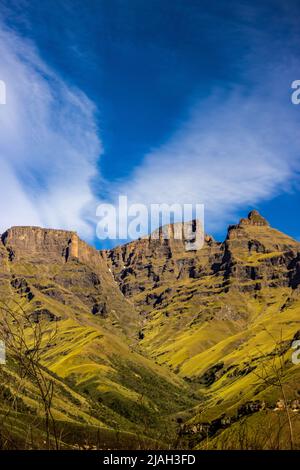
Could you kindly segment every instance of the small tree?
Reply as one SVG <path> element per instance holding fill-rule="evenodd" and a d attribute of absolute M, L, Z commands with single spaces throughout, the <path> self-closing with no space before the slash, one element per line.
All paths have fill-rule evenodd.
<path fill-rule="evenodd" d="M 0 306 L 0 335 L 5 343 L 7 355 L 11 357 L 17 365 L 20 379 L 20 387 L 22 382 L 27 379 L 34 383 L 37 389 L 39 398 L 42 404 L 45 422 L 46 446 L 49 450 L 51 447 L 51 435 L 54 436 L 55 449 L 59 449 L 59 440 L 57 436 L 55 421 L 52 411 L 52 406 L 54 390 L 54 380 L 46 371 L 41 362 L 43 351 L 50 347 L 53 343 L 55 339 L 57 331 L 56 321 L 53 328 L 45 327 L 42 321 L 32 313 L 28 314 L 19 303 L 14 302 L 9 305 L 1 301 Z"/>

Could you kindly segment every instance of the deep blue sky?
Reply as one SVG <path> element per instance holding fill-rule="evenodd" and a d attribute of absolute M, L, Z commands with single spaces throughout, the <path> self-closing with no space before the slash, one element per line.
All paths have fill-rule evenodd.
<path fill-rule="evenodd" d="M 226 87 L 238 76 L 248 47 L 247 38 L 240 30 L 238 23 L 239 17 L 235 11 L 235 2 L 222 1 L 142 0 L 69 0 L 35 0 L 28 2 L 15 2 L 20 8 L 14 10 L 11 20 L 25 35 L 34 39 L 43 57 L 69 81 L 73 82 L 98 104 L 99 112 L 99 124 L 105 147 L 105 153 L 101 163 L 104 177 L 111 179 L 126 176 L 149 149 L 158 145 L 172 134 L 192 103 L 201 96 L 207 96 L 216 83 Z M 258 18 L 262 28 L 266 23 Z"/>
<path fill-rule="evenodd" d="M 266 72 L 280 82 L 278 63 L 288 72 L 281 90 L 286 100 L 286 111 L 300 132 L 300 109 L 290 103 L 290 82 L 300 78 L 300 70 L 296 61 L 300 54 L 300 48 L 297 35 L 300 16 L 300 3 L 292 0 L 254 1 L 208 0 L 38 0 L 24 1 L 0 0 L 0 4 L 5 16 L 5 23 L 23 37 L 33 41 L 43 61 L 69 85 L 78 87 L 95 103 L 98 131 L 103 147 L 103 153 L 97 164 L 102 183 L 96 176 L 92 183 L 93 191 L 97 198 L 104 198 L 110 185 L 117 187 L 119 181 L 130 180 L 132 173 L 143 164 L 145 156 L 169 142 L 188 119 L 194 106 L 211 96 L 217 88 L 225 102 L 231 91 L 241 89 L 258 100 L 264 95 L 254 92 L 263 83 Z M 297 165 L 293 164 L 293 177 L 283 180 L 282 186 L 255 200 L 255 205 L 274 226 L 300 239 L 299 216 L 300 192 L 297 188 Z M 231 223 L 254 207 L 247 199 L 244 204 L 238 202 L 226 220 Z M 223 238 L 225 229 L 213 222 L 214 234 L 217 238 Z M 289 140 L 281 148 L 283 160 L 289 157 Z M 283 58 L 290 53 L 292 58 L 285 63 Z M 205 106 L 201 118 L 205 121 Z"/>

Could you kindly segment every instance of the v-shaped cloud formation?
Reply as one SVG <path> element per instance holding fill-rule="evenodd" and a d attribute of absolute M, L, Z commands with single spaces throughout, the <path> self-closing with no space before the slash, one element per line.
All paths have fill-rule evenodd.
<path fill-rule="evenodd" d="M 285 53 L 281 63 L 259 64 L 252 59 L 245 69 L 245 83 L 250 83 L 249 89 L 233 82 L 218 90 L 194 106 L 189 117 L 166 142 L 146 155 L 141 165 L 125 180 L 114 185 L 107 181 L 112 202 L 120 194 L 128 196 L 129 202 L 149 204 L 154 203 L 205 203 L 209 230 L 217 230 L 242 206 L 251 205 L 290 189 L 299 176 L 300 162 L 300 110 L 290 103 L 291 82 L 298 78 L 299 60 Z M 96 202 L 90 182 L 99 172 L 98 158 L 102 151 L 95 117 L 96 107 L 81 91 L 69 85 L 43 61 L 32 43 L 11 30 L 0 20 L 0 79 L 6 83 L 7 103 L 0 106 L 0 195 L 1 215 L 0 232 L 12 225 L 37 225 L 75 230 L 83 237 L 91 240 L 95 235 Z"/>

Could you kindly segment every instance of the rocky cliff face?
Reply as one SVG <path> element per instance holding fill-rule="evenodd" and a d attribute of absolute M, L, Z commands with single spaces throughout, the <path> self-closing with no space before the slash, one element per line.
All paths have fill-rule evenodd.
<path fill-rule="evenodd" d="M 102 253 L 90 246 L 79 238 L 76 232 L 35 227 L 12 227 L 2 234 L 0 242 L 0 262 L 2 266 L 0 270 L 0 291 L 7 294 L 15 292 L 31 301 L 34 308 L 41 303 L 39 299 L 40 293 L 62 303 L 75 305 L 76 297 L 91 314 L 106 318 L 113 312 L 112 316 L 120 317 L 120 323 L 126 325 L 127 320 L 129 325 L 136 321 L 136 315 L 131 305 L 124 299 L 115 282 L 104 258 Z M 122 316 L 127 319 L 124 324 Z"/>
<path fill-rule="evenodd" d="M 80 287 L 90 285 L 95 294 L 86 297 L 93 312 L 99 311 L 106 315 L 109 310 L 107 298 L 118 298 L 122 302 L 122 293 L 128 298 L 132 298 L 137 306 L 145 305 L 152 307 L 168 297 L 171 302 L 174 282 L 214 277 L 216 286 L 226 293 L 231 289 L 254 292 L 265 287 L 290 287 L 295 290 L 300 284 L 300 244 L 286 235 L 270 227 L 267 221 L 256 211 L 252 211 L 246 219 L 242 219 L 238 224 L 229 227 L 226 240 L 222 243 L 216 242 L 211 236 L 205 235 L 202 249 L 193 249 L 193 240 L 190 232 L 182 223 L 161 228 L 149 236 L 105 252 L 99 252 L 81 240 L 75 232 L 34 227 L 13 227 L 2 234 L 0 244 L 0 262 L 2 266 L 0 276 L 0 287 L 6 285 L 12 274 L 18 278 L 18 269 L 26 263 L 30 263 L 34 266 L 43 266 L 48 273 L 51 265 L 60 265 L 63 269 L 52 278 L 66 288 L 78 289 Z M 197 230 L 201 233 L 202 229 L 199 223 Z M 154 291 L 161 291 L 158 298 Z M 178 237 L 179 233 L 185 233 L 184 237 Z M 99 296 L 106 300 L 100 301 Z"/>
<path fill-rule="evenodd" d="M 43 262 L 53 262 L 64 263 L 71 259 L 77 259 L 82 262 L 92 265 L 98 265 L 100 256 L 98 252 L 80 239 L 76 232 L 61 230 L 49 229 L 45 229 L 38 227 L 12 227 L 1 236 L 1 240 L 8 253 L 10 261 L 19 260 L 43 260 Z"/>
<path fill-rule="evenodd" d="M 242 219 L 238 224 L 229 227 L 226 240 L 222 243 L 215 242 L 212 237 L 206 235 L 203 248 L 195 251 L 187 251 L 183 242 L 179 240 L 148 237 L 116 248 L 108 252 L 108 259 L 117 281 L 123 293 L 130 298 L 138 295 L 138 303 L 146 303 L 152 290 L 172 283 L 179 280 L 190 279 L 200 279 L 206 276 L 215 276 L 222 289 L 226 291 L 234 287 L 242 291 L 254 291 L 264 286 L 278 287 L 285 286 L 296 287 L 299 283 L 299 265 L 297 260 L 299 256 L 300 244 L 291 238 L 270 227 L 267 221 L 256 211 L 252 211 L 246 219 Z"/>
<path fill-rule="evenodd" d="M 184 237 L 176 237 L 176 233 L 184 232 L 183 224 L 176 224 L 161 228 L 161 229 L 144 238 L 113 249 L 107 253 L 107 260 L 123 293 L 127 296 L 131 296 L 140 293 L 156 288 L 167 282 L 174 280 L 197 277 L 204 273 L 211 271 L 211 265 L 213 260 L 217 259 L 220 254 L 220 243 L 215 242 L 211 236 L 206 236 L 202 233 L 199 238 L 203 238 L 203 245 L 201 249 L 194 249 L 194 243 Z M 167 233 L 168 237 L 163 236 L 163 233 Z M 202 232 L 201 225 L 198 230 Z"/>
<path fill-rule="evenodd" d="M 228 230 L 228 234 L 226 239 L 222 246 L 223 252 L 222 264 L 215 266 L 223 275 L 225 283 L 227 281 L 228 286 L 233 285 L 243 290 L 258 290 L 264 287 L 291 287 L 292 270 L 291 260 L 297 257 L 297 254 L 300 248 L 300 244 L 286 235 L 270 227 L 267 221 L 256 211 L 252 211 L 249 215 L 247 219 L 242 219 L 238 225 L 230 226 Z M 244 285 L 248 280 L 248 287 Z"/>

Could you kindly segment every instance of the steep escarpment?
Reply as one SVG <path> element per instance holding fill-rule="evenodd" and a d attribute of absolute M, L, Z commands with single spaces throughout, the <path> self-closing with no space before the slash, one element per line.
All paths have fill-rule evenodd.
<path fill-rule="evenodd" d="M 123 293 L 128 297 L 133 297 L 138 303 L 144 298 L 146 305 L 148 292 L 161 287 L 170 283 L 190 279 L 203 279 L 207 276 L 215 276 L 216 281 L 224 291 L 234 287 L 241 291 L 256 290 L 268 285 L 276 287 L 284 286 L 289 287 L 297 285 L 298 267 L 297 262 L 300 244 L 286 235 L 270 227 L 267 221 L 256 211 L 251 211 L 247 219 L 242 219 L 239 224 L 230 226 L 226 240 L 222 243 L 215 242 L 212 237 L 207 235 L 204 238 L 204 246 L 199 250 L 187 251 L 183 240 L 178 240 L 171 237 L 167 239 L 152 239 L 151 235 L 144 239 L 138 240 L 112 250 L 108 253 L 108 259 L 117 281 Z"/>
<path fill-rule="evenodd" d="M 220 243 L 215 242 L 211 236 L 203 236 L 203 246 L 199 249 L 192 249 L 187 245 L 184 237 L 180 238 L 176 238 L 176 231 L 181 232 L 183 224 L 178 223 L 174 226 L 164 227 L 160 230 L 160 236 L 155 232 L 149 236 L 116 248 L 107 253 L 107 258 L 113 272 L 122 292 L 128 297 L 134 296 L 140 293 L 146 293 L 173 281 L 188 278 L 195 278 L 201 275 L 201 273 L 210 273 L 213 260 L 221 258 Z M 163 231 L 169 235 L 166 239 L 163 235 Z M 201 224 L 198 230 L 202 232 Z"/>
<path fill-rule="evenodd" d="M 286 327 L 291 335 L 296 327 L 287 317 L 273 317 L 273 312 L 295 312 L 299 303 L 299 259 L 300 243 L 273 228 L 257 211 L 253 211 L 237 224 L 229 227 L 226 240 L 221 244 L 206 235 L 203 249 L 196 251 L 186 251 L 183 243 L 177 240 L 151 240 L 151 238 L 136 241 L 115 249 L 108 253 L 108 259 L 121 290 L 135 304 L 142 318 L 143 332 L 141 343 L 146 350 L 161 363 L 166 363 L 182 375 L 193 376 L 206 371 L 203 364 L 211 363 L 212 354 L 201 361 L 199 355 L 209 351 L 222 341 L 232 343 L 232 351 L 240 341 L 247 343 L 246 338 L 253 336 L 254 324 L 272 321 L 279 328 L 280 321 L 286 319 Z M 222 359 L 221 354 L 215 360 L 217 364 Z"/>
<path fill-rule="evenodd" d="M 79 238 L 76 232 L 63 230 L 49 229 L 45 229 L 38 227 L 24 226 L 26 227 L 13 227 L 9 229 L 1 235 L 2 246 L 6 249 L 9 261 L 29 261 L 32 263 L 42 263 L 49 264 L 54 262 L 61 264 L 76 260 L 81 263 L 88 265 L 101 272 L 104 277 L 109 277 L 106 263 L 104 262 L 100 252 Z"/>
<path fill-rule="evenodd" d="M 261 378 L 277 360 L 284 364 L 281 376 L 286 388 L 286 396 L 290 403 L 296 403 L 299 394 L 300 368 L 291 361 L 291 344 L 300 336 L 300 243 L 271 227 L 257 211 L 251 211 L 248 217 L 229 227 L 226 239 L 221 243 L 204 233 L 195 220 L 186 226 L 178 224 L 163 227 L 149 236 L 107 251 L 99 251 L 82 241 L 75 232 L 34 227 L 13 227 L 1 235 L 0 243 L 0 319 L 10 309 L 17 315 L 25 315 L 26 321 L 56 333 L 53 345 L 42 348 L 41 361 L 47 375 L 55 378 L 55 419 L 62 421 L 65 407 L 67 421 L 81 429 L 97 425 L 107 432 L 130 433 L 130 441 L 140 442 L 140 436 L 155 437 L 159 434 L 160 445 L 164 446 L 176 441 L 177 417 L 181 421 L 180 436 L 187 446 L 200 446 L 204 435 L 213 441 L 226 429 L 237 425 L 242 417 L 263 412 L 272 420 L 274 405 L 282 399 L 280 387 L 275 386 L 274 377 L 265 384 Z M 23 411 L 18 419 L 18 427 L 27 414 L 39 415 L 39 408 L 34 401 L 35 383 L 28 382 L 20 396 Z M 19 379 L 11 360 L 4 372 L 7 380 L 3 397 L 16 395 Z M 191 227 L 199 231 L 204 246 L 197 246 Z M 83 410 L 76 412 L 76 403 L 82 403 Z"/>
<path fill-rule="evenodd" d="M 3 282 L 9 283 L 9 291 L 14 290 L 21 294 L 27 294 L 27 299 L 38 301 L 40 294 L 61 302 L 65 304 L 72 304 L 76 298 L 81 306 L 87 309 L 91 314 L 105 317 L 110 315 L 119 321 L 119 324 L 125 328 L 129 326 L 137 328 L 137 317 L 133 308 L 123 297 L 116 287 L 115 282 L 104 259 L 98 251 L 80 239 L 75 232 L 34 227 L 13 227 L 1 235 L 1 252 Z M 117 313 L 122 309 L 122 317 Z"/>
<path fill-rule="evenodd" d="M 17 259 L 31 259 L 49 261 L 57 261 L 64 262 L 71 256 L 78 257 L 78 248 L 79 238 L 75 232 L 51 229 L 45 229 L 38 227 L 25 227 L 12 227 L 2 234 L 1 239 L 3 244 L 8 252 L 10 261 Z"/>

